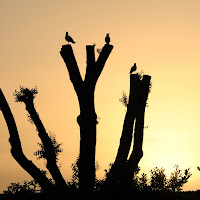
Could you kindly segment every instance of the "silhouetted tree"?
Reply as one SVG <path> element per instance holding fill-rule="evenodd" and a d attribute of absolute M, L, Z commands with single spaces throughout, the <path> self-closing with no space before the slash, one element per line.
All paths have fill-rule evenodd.
<path fill-rule="evenodd" d="M 120 100 L 127 108 L 126 114 L 125 116 L 123 128 L 117 155 L 115 161 L 112 166 L 107 178 L 108 184 L 112 183 L 113 184 L 121 182 L 122 185 L 126 188 L 128 183 L 129 185 L 134 177 L 134 173 L 138 166 L 138 164 L 143 155 L 142 147 L 143 139 L 144 118 L 145 112 L 146 103 L 150 89 L 151 85 L 150 81 L 151 77 L 147 75 L 142 76 L 139 74 L 130 74 L 130 90 L 129 97 L 124 93 Z M 133 127 L 134 129 L 134 134 L 133 149 L 131 154 L 129 158 L 128 157 L 131 145 L 133 138 Z"/>
<path fill-rule="evenodd" d="M 0 107 L 6 122 L 9 132 L 10 136 L 9 141 L 11 145 L 11 153 L 14 159 L 18 162 L 20 166 L 32 176 L 36 182 L 38 182 L 44 192 L 48 192 L 52 190 L 54 188 L 53 185 L 45 175 L 42 171 L 35 166 L 32 161 L 28 160 L 26 156 L 24 154 L 22 148 L 21 143 L 18 132 L 16 124 L 14 118 L 7 102 L 5 98 L 1 89 L 0 90 Z"/>
<path fill-rule="evenodd" d="M 15 97 L 16 102 L 23 102 L 25 105 L 31 119 L 35 125 L 38 132 L 38 136 L 40 137 L 42 143 L 41 148 L 42 146 L 42 151 L 40 151 L 40 156 L 41 156 L 47 160 L 47 162 L 46 166 L 53 178 L 55 182 L 56 189 L 61 191 L 66 189 L 66 183 L 61 173 L 57 164 L 57 156 L 60 151 L 59 146 L 56 142 L 54 138 L 49 137 L 43 124 L 37 112 L 36 111 L 33 101 L 37 93 L 38 93 L 36 88 L 32 89 L 25 88 L 21 86 L 20 87 L 20 91 L 15 91 L 14 95 Z M 35 153 L 38 154 L 38 152 Z"/>
<path fill-rule="evenodd" d="M 78 98 L 80 110 L 80 115 L 76 118 L 80 128 L 80 149 L 79 158 L 77 161 L 79 182 L 79 187 L 81 191 L 88 192 L 94 191 L 96 178 L 95 169 L 96 128 L 98 122 L 97 115 L 95 110 L 94 95 L 97 81 L 113 48 L 108 41 L 99 52 L 99 57 L 95 60 L 95 45 L 86 45 L 87 59 L 87 64 L 85 77 L 84 81 L 80 74 L 79 70 L 71 45 L 63 45 L 60 53 L 68 69 L 70 79 L 76 92 Z M 151 85 L 150 82 L 151 77 L 147 75 L 142 76 L 139 74 L 130 74 L 130 89 L 129 98 L 124 94 L 121 101 L 127 106 L 127 110 L 124 121 L 120 143 L 115 161 L 111 167 L 106 180 L 109 183 L 115 183 L 126 188 L 128 184 L 137 185 L 136 183 L 139 179 L 134 178 L 138 171 L 138 164 L 143 155 L 142 147 L 145 109 L 147 100 Z M 34 153 L 41 158 L 46 159 L 46 167 L 52 176 L 54 183 L 47 178 L 45 174 L 32 163 L 32 161 L 28 160 L 23 153 L 20 140 L 15 122 L 7 102 L 1 90 L 0 91 L 0 106 L 8 127 L 10 135 L 11 153 L 16 160 L 34 179 L 40 186 L 43 191 L 66 191 L 67 185 L 61 173 L 57 164 L 57 156 L 61 151 L 60 146 L 53 137 L 47 133 L 45 128 L 34 106 L 34 99 L 37 93 L 37 88 L 31 89 L 20 87 L 20 90 L 14 93 L 16 102 L 23 102 L 29 115 L 29 120 L 35 125 L 41 140 L 39 144 L 40 149 Z M 146 177 L 144 175 L 140 182 L 145 186 Z M 133 139 L 133 149 L 131 153 L 130 148 Z M 131 156 L 128 158 L 129 151 Z M 74 164 L 74 170 L 77 170 Z M 74 175 L 77 175 L 77 171 Z M 134 137 L 133 135 L 134 128 Z"/>
<path fill-rule="evenodd" d="M 69 74 L 70 79 L 73 85 L 77 95 L 79 103 L 80 110 L 80 114 L 77 118 L 77 121 L 80 127 L 80 142 L 79 169 L 79 182 L 80 190 L 87 192 L 88 191 L 93 191 L 95 184 L 95 155 L 96 139 L 96 135 L 97 115 L 95 111 L 94 94 L 97 81 L 104 67 L 105 63 L 113 48 L 113 45 L 105 44 L 101 51 L 97 60 L 95 60 L 95 56 L 94 45 L 86 45 L 87 59 L 87 64 L 85 78 L 84 80 L 82 79 L 71 45 L 66 45 L 62 46 L 60 53 L 67 67 Z"/>

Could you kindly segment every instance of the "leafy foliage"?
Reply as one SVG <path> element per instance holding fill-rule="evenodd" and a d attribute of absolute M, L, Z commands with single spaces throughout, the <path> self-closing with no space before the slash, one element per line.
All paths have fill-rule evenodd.
<path fill-rule="evenodd" d="M 169 181 L 168 180 L 169 187 L 173 192 L 177 192 L 181 191 L 184 184 L 188 182 L 188 180 L 191 176 L 192 174 L 189 172 L 190 168 L 184 170 L 184 176 L 181 171 L 183 171 L 179 169 L 179 165 L 175 165 L 174 168 L 174 172 L 171 173 Z"/>
<path fill-rule="evenodd" d="M 178 164 L 174 166 L 174 172 L 173 170 L 168 180 L 165 173 L 165 169 L 156 167 L 151 170 L 150 171 L 150 179 L 147 178 L 147 174 L 143 173 L 139 176 L 140 168 L 138 167 L 134 174 L 134 177 L 130 185 L 129 190 L 130 191 L 157 191 L 164 192 L 168 191 L 175 192 L 179 192 L 181 191 L 184 184 L 188 182 L 188 180 L 191 176 L 190 170 L 189 168 L 184 170 L 183 174 L 181 169 L 180 171 Z M 36 193 L 41 192 L 41 189 L 36 181 L 32 180 L 33 181 L 24 181 L 23 184 L 17 183 L 11 183 L 11 184 L 4 193 L 5 194 L 29 193 Z M 78 163 L 79 157 L 77 157 L 76 161 L 71 165 L 72 169 L 72 176 L 71 180 L 67 182 L 67 184 L 69 191 L 77 191 L 79 188 L 78 167 Z M 95 191 L 101 191 L 106 180 L 108 174 L 111 168 L 113 163 L 109 163 L 109 168 L 104 170 L 105 172 L 105 178 L 102 180 L 98 180 L 96 177 L 96 184 Z M 96 162 L 95 169 L 98 170 L 99 166 L 98 162 Z M 117 189 L 120 190 L 120 187 Z"/>
<path fill-rule="evenodd" d="M 24 181 L 21 185 L 18 181 L 18 183 L 12 183 L 10 184 L 12 185 L 8 186 L 7 190 L 3 191 L 4 194 L 11 194 L 26 193 L 38 193 L 40 190 L 39 184 L 34 180 L 30 181 Z"/>
<path fill-rule="evenodd" d="M 126 108 L 128 106 L 129 100 L 127 95 L 123 90 L 122 95 L 122 96 L 119 100 Z"/>
<path fill-rule="evenodd" d="M 104 169 L 105 175 L 105 180 L 107 178 L 109 173 L 111 169 L 113 164 L 114 164 L 112 161 L 110 164 L 109 162 L 108 169 Z"/>
<path fill-rule="evenodd" d="M 33 100 L 38 92 L 37 87 L 31 89 L 25 88 L 27 87 L 20 86 L 20 90 L 19 91 L 15 90 L 14 95 L 16 103 L 17 102 L 24 102 L 24 103 L 28 101 L 29 100 Z"/>
<path fill-rule="evenodd" d="M 52 146 L 53 145 L 56 157 L 56 161 L 58 161 L 58 155 L 63 152 L 63 149 L 61 147 L 62 143 L 58 143 L 56 139 L 56 135 L 51 133 L 49 133 L 49 136 L 52 142 Z M 38 144 L 40 148 L 35 152 L 34 153 L 35 156 L 37 156 L 37 159 L 46 159 L 44 145 L 43 143 L 39 143 L 38 141 L 37 145 Z"/>
<path fill-rule="evenodd" d="M 72 176 L 71 180 L 67 182 L 68 187 L 72 190 L 77 190 L 79 187 L 79 170 L 78 166 L 79 162 L 79 158 L 78 156 L 74 163 L 73 162 L 71 166 L 72 170 Z M 102 185 L 102 181 L 97 179 L 96 177 L 95 179 L 96 184 L 96 188 L 98 188 L 99 190 L 101 183 Z M 96 161 L 95 164 L 95 169 L 96 171 L 100 169 L 100 167 L 98 161 Z"/>
<path fill-rule="evenodd" d="M 134 176 L 129 189 L 131 191 L 156 191 L 167 192 L 165 191 L 179 192 L 181 191 L 184 184 L 187 183 L 192 174 L 190 172 L 190 168 L 184 170 L 183 169 L 184 173 L 181 172 L 183 171 L 179 169 L 179 165 L 175 165 L 174 167 L 174 171 L 170 173 L 172 174 L 170 176 L 168 179 L 165 173 L 165 169 L 156 167 L 151 170 L 150 171 L 150 177 L 148 180 L 147 174 L 143 173 L 140 176 L 138 175 L 140 171 L 140 167 L 139 166 L 135 172 L 134 171 Z M 109 163 L 109 168 L 104 170 L 105 172 L 105 176 L 104 181 L 105 181 L 113 164 L 114 163 Z"/>
<path fill-rule="evenodd" d="M 179 192 L 181 191 L 184 184 L 187 183 L 192 174 L 190 172 L 190 168 L 184 170 L 184 174 L 183 175 L 182 170 L 179 169 L 179 165 L 175 165 L 174 168 L 174 170 L 171 174 L 168 180 L 166 177 L 166 174 L 163 172 L 166 171 L 162 168 L 157 168 L 157 167 L 150 171 L 151 172 L 150 185 L 151 189 L 154 191 L 168 191 Z"/>
<path fill-rule="evenodd" d="M 142 172 L 141 177 L 138 177 L 138 187 L 140 191 L 147 191 L 149 189 L 148 186 L 148 181 L 147 174 L 143 173 Z"/>
<path fill-rule="evenodd" d="M 165 172 L 164 174 L 165 170 L 166 169 L 160 168 L 155 167 L 155 169 L 154 167 L 151 171 L 150 169 L 151 176 L 150 181 L 150 187 L 151 187 L 153 191 L 163 191 L 167 190 L 167 180 Z"/>

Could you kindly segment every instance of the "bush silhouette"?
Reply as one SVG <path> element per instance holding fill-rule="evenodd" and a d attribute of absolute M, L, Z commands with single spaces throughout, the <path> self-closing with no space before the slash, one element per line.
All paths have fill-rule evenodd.
<path fill-rule="evenodd" d="M 184 184 L 187 183 L 192 174 L 190 172 L 190 168 L 184 170 L 184 174 L 183 175 L 182 170 L 179 169 L 179 165 L 176 164 L 174 167 L 174 171 L 172 172 L 171 173 L 169 178 L 168 180 L 165 173 L 165 169 L 156 167 L 151 170 L 150 185 L 149 185 L 151 190 L 154 191 L 166 191 L 179 192 L 181 191 Z"/>
<path fill-rule="evenodd" d="M 31 194 L 40 192 L 40 188 L 38 183 L 34 180 L 30 181 L 24 181 L 21 185 L 18 181 L 18 183 L 11 183 L 11 185 L 6 188 L 8 189 L 2 192 L 5 194 L 29 194 L 27 193 Z"/>
<path fill-rule="evenodd" d="M 150 170 L 150 176 L 149 180 L 147 174 L 143 173 L 139 176 L 140 168 L 141 167 L 138 167 L 134 174 L 134 176 L 130 184 L 126 190 L 132 192 L 178 192 L 182 191 L 182 188 L 185 183 L 187 183 L 192 174 L 191 175 L 190 168 L 188 168 L 183 170 L 179 169 L 179 165 L 175 164 L 177 165 L 174 165 L 174 170 L 170 173 L 170 177 L 168 179 L 165 173 L 165 169 L 163 168 L 156 167 Z M 102 185 L 103 184 L 107 177 L 111 168 L 112 168 L 113 163 L 110 163 L 108 169 L 105 169 L 105 177 L 102 181 Z M 121 191 L 122 187 L 124 187 L 119 184 L 118 184 L 114 186 L 112 185 L 112 189 L 114 187 Z M 113 184 L 114 183 L 109 183 L 111 184 Z"/>
<path fill-rule="evenodd" d="M 150 177 L 151 175 L 150 180 L 150 186 L 152 191 L 166 191 L 167 189 L 167 184 L 168 186 L 167 181 L 166 174 L 164 173 L 165 171 L 165 169 L 156 167 L 151 170 L 150 171 L 151 174 Z"/>
<path fill-rule="evenodd" d="M 179 169 L 179 165 L 175 165 L 174 168 L 174 172 L 172 172 L 168 181 L 169 186 L 170 190 L 174 191 L 172 192 L 177 192 L 181 191 L 184 184 L 188 182 L 188 180 L 191 176 L 192 174 L 190 172 L 190 168 L 184 170 L 184 175 L 182 174 L 182 170 Z"/>

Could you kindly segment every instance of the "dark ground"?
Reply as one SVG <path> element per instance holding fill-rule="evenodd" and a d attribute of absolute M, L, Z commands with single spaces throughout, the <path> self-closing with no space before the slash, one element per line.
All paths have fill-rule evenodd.
<path fill-rule="evenodd" d="M 134 200 L 141 199 L 139 200 L 143 199 L 164 200 L 200 200 L 200 191 L 197 191 L 193 192 L 179 192 L 175 193 L 169 192 L 147 192 L 123 194 L 119 193 L 112 194 L 108 193 L 103 193 L 97 192 L 90 194 L 71 193 L 68 193 L 64 195 L 55 195 L 33 194 L 22 194 L 8 195 L 0 194 L 0 200 L 19 200 L 17 199 L 24 200 L 49 200 L 50 198 L 56 200 L 76 199 L 81 198 L 98 200 L 103 199 L 103 200 L 110 199 L 108 200 L 121 199 L 123 200 L 128 199 Z"/>

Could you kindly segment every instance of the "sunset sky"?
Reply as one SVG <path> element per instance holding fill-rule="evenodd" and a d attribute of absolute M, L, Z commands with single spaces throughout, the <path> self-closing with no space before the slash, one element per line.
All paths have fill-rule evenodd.
<path fill-rule="evenodd" d="M 147 173 L 149 178 L 149 171 L 155 167 L 164 167 L 168 176 L 176 163 L 181 169 L 190 168 L 192 176 L 184 187 L 184 190 L 193 190 L 200 189 L 200 172 L 196 169 L 200 162 L 200 69 L 200 0 L 83 0 L 27 0 L 0 0 L 0 86 L 10 106 L 16 122 L 25 155 L 39 167 L 45 169 L 44 160 L 37 160 L 33 154 L 38 148 L 37 142 L 40 142 L 35 127 L 27 119 L 27 114 L 24 104 L 14 102 L 13 92 L 21 85 L 31 88 L 37 86 L 39 93 L 35 100 L 36 109 L 47 130 L 55 133 L 59 143 L 63 142 L 63 152 L 59 157 L 62 164 L 61 171 L 66 181 L 71 178 L 71 165 L 79 154 L 79 127 L 76 121 L 79 111 L 78 101 L 73 87 L 69 79 L 68 71 L 59 53 L 62 45 L 66 44 L 64 37 L 67 30 L 76 42 L 72 47 L 82 75 L 84 76 L 86 67 L 86 45 L 96 44 L 96 48 L 100 48 L 105 44 L 104 40 L 106 33 L 110 33 L 111 43 L 114 47 L 107 61 L 103 71 L 98 81 L 95 94 L 95 102 L 97 115 L 100 119 L 97 128 L 96 159 L 101 167 L 97 172 L 97 178 L 104 178 L 104 169 L 108 168 L 109 163 L 114 161 L 118 148 L 126 109 L 119 101 L 123 91 L 129 94 L 129 71 L 133 64 L 137 63 L 139 72 L 152 76 L 152 88 L 148 101 L 145 118 L 145 125 L 143 146 L 144 156 L 139 164 L 141 171 Z M 10 154 L 9 133 L 2 113 L 0 113 L 0 194 L 12 182 L 20 182 L 31 179 L 30 175 L 22 169 Z"/>

